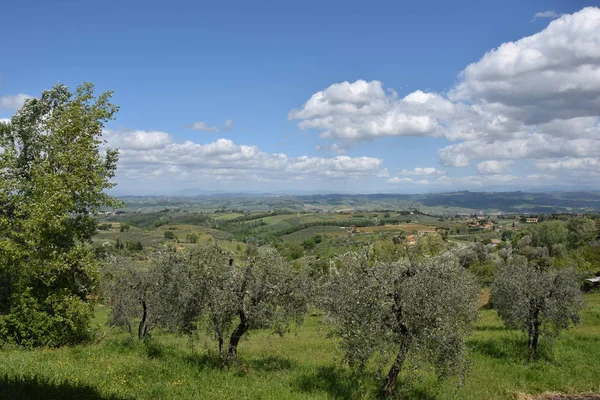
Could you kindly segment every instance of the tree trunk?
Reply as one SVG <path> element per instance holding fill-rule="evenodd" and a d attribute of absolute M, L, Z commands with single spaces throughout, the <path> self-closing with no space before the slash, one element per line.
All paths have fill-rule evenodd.
<path fill-rule="evenodd" d="M 383 397 L 387 397 L 391 396 L 394 392 L 396 387 L 397 379 L 402 367 L 403 363 L 405 360 L 412 341 L 410 338 L 406 338 L 402 343 L 396 358 L 381 388 L 381 394 Z"/>
<path fill-rule="evenodd" d="M 220 356 L 222 353 L 224 341 L 223 338 L 223 333 L 220 328 L 218 320 L 212 304 L 213 303 L 209 303 L 209 308 L 211 312 L 213 324 L 214 329 L 217 335 L 218 340 L 219 352 Z"/>
<path fill-rule="evenodd" d="M 146 301 L 144 299 L 142 302 L 143 311 L 141 319 L 139 324 L 138 331 L 138 339 L 140 340 L 144 340 L 147 334 L 147 318 L 148 314 Z"/>
<path fill-rule="evenodd" d="M 532 318 L 529 322 L 528 331 L 528 344 L 529 350 L 528 361 L 530 361 L 532 357 L 536 356 L 539 339 L 539 330 L 540 326 L 539 315 L 539 310 L 537 307 L 533 312 Z"/>
<path fill-rule="evenodd" d="M 246 333 L 249 328 L 249 324 L 245 321 L 245 317 L 242 322 L 238 325 L 231 335 L 228 352 L 228 358 L 232 360 L 237 359 L 237 347 L 242 336 Z"/>

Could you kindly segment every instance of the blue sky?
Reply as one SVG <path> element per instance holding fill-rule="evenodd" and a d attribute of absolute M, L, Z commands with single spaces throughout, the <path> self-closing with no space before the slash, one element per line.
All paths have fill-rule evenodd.
<path fill-rule="evenodd" d="M 48 1 L 15 2 L 4 6 L 0 35 L 0 118 L 9 118 L 27 96 L 33 96 L 61 81 L 72 87 L 86 80 L 95 83 L 99 91 L 114 90 L 114 102 L 121 107 L 116 119 L 105 128 L 109 146 L 122 148 L 115 194 L 177 193 L 183 191 L 344 192 L 423 192 L 461 190 L 596 189 L 600 171 L 600 16 L 599 1 L 560 1 L 446 2 L 339 1 L 269 2 L 236 1 L 204 2 L 107 1 L 103 2 Z"/>

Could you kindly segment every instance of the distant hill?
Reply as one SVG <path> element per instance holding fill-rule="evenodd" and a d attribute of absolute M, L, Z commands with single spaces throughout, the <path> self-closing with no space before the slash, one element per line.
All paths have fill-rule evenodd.
<path fill-rule="evenodd" d="M 120 196 L 126 205 L 126 209 L 155 211 L 164 208 L 177 208 L 182 210 L 211 212 L 216 210 L 265 211 L 279 209 L 302 212 L 307 211 L 334 212 L 352 210 L 404 210 L 415 209 L 437 215 L 471 212 L 498 212 L 519 214 L 600 212 L 600 191 L 578 192 L 478 192 L 461 191 L 446 193 L 424 194 L 363 194 L 359 195 L 343 194 L 291 195 L 224 193 L 190 196 Z"/>

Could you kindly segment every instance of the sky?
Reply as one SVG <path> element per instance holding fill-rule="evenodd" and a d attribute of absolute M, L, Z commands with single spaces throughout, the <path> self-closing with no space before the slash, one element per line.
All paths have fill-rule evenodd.
<path fill-rule="evenodd" d="M 7 121 L 26 100 L 61 82 L 72 88 L 85 81 L 94 82 L 97 92 L 114 91 L 113 102 L 121 107 L 115 119 L 106 125 L 103 134 L 107 146 L 121 149 L 114 195 L 189 194 L 212 192 L 311 193 L 416 193 L 456 191 L 553 190 L 600 190 L 600 1 L 567 0 L 521 1 L 302 1 L 115 1 L 89 2 L 56 0 L 3 3 L 0 31 L 0 121 Z"/>

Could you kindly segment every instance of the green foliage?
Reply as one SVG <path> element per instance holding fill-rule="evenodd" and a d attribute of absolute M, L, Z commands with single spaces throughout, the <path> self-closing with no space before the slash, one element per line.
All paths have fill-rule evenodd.
<path fill-rule="evenodd" d="M 572 218 L 567 222 L 568 234 L 568 244 L 569 248 L 577 248 L 588 244 L 596 239 L 598 235 L 598 231 L 596 228 L 596 224 L 594 220 L 587 218 Z"/>
<path fill-rule="evenodd" d="M 373 368 L 360 375 L 354 374 L 337 362 L 341 355 L 336 348 L 337 339 L 324 337 L 321 316 L 308 315 L 303 325 L 291 335 L 275 336 L 268 329 L 252 331 L 252 339 L 245 341 L 237 363 L 224 367 L 218 357 L 202 346 L 191 346 L 187 337 L 155 329 L 150 343 L 133 340 L 119 328 L 115 328 L 97 345 L 65 347 L 40 351 L 22 351 L 4 347 L 0 361 L 0 399 L 151 399 L 186 400 L 255 399 L 276 400 L 372 399 L 377 397 L 378 383 L 372 379 Z M 582 313 L 583 323 L 566 332 L 556 341 L 551 362 L 544 358 L 525 364 L 522 351 L 523 339 L 514 331 L 506 330 L 494 309 L 483 309 L 467 342 L 469 350 L 469 376 L 458 390 L 452 381 L 436 383 L 435 376 L 424 366 L 413 372 L 408 364 L 398 381 L 403 382 L 398 398 L 409 399 L 480 400 L 504 400 L 514 398 L 514 393 L 597 393 L 600 362 L 600 292 L 586 295 L 586 308 Z M 107 307 L 97 307 L 97 323 L 104 323 Z M 419 379 L 406 379 L 417 373 Z"/>
<path fill-rule="evenodd" d="M 125 245 L 125 248 L 129 251 L 135 252 L 144 250 L 143 249 L 143 246 L 141 242 L 140 241 L 136 242 L 133 242 L 127 241 Z"/>
<path fill-rule="evenodd" d="M 449 254 L 445 254 L 417 261 L 402 260 L 398 262 L 374 262 L 366 253 L 349 253 L 340 257 L 334 270 L 330 270 L 330 278 L 321 290 L 320 303 L 328 313 L 333 324 L 333 331 L 341 340 L 340 346 L 349 365 L 357 371 L 363 371 L 371 360 L 379 358 L 380 368 L 392 363 L 382 388 L 382 393 L 387 396 L 394 391 L 397 376 L 408 358 L 429 362 L 438 372 L 440 376 L 461 375 L 466 371 L 465 340 L 477 315 L 478 288 L 469 272 L 460 267 L 456 259 Z"/>
<path fill-rule="evenodd" d="M 496 265 L 491 261 L 480 261 L 478 260 L 469 266 L 470 272 L 477 277 L 481 285 L 485 287 L 489 287 L 493 283 L 497 270 Z"/>
<path fill-rule="evenodd" d="M 109 102 L 111 93 L 104 93 L 94 98 L 93 85 L 86 83 L 71 92 L 62 83 L 42 93 L 40 98 L 28 100 L 7 125 L 3 124 L 0 131 L 0 207 L 0 340 L 27 346 L 56 346 L 81 342 L 90 336 L 89 323 L 91 315 L 90 296 L 96 288 L 98 273 L 98 263 L 91 248 L 84 246 L 96 232 L 97 225 L 92 215 L 105 207 L 114 207 L 120 204 L 103 192 L 114 185 L 109 180 L 114 176 L 118 152 L 108 149 L 101 155 L 101 136 L 104 123 L 113 117 L 118 108 Z"/>
<path fill-rule="evenodd" d="M 164 232 L 164 238 L 169 239 L 171 239 L 170 240 L 175 238 L 175 235 L 173 231 L 172 231 L 169 230 Z"/>
<path fill-rule="evenodd" d="M 289 260 L 296 260 L 302 257 L 304 253 L 304 247 L 296 242 L 286 242 L 279 244 L 278 249 L 285 259 Z"/>
<path fill-rule="evenodd" d="M 506 266 L 500 269 L 491 291 L 491 301 L 498 310 L 499 316 L 509 328 L 519 329 L 527 333 L 530 357 L 536 356 L 540 337 L 551 339 L 559 334 L 560 330 L 568 328 L 572 322 L 579 322 L 579 312 L 583 307 L 583 299 L 576 273 L 571 269 L 562 269 L 558 270 L 549 265 L 548 260 L 528 261 L 525 257 L 518 256 L 508 259 Z"/>
<path fill-rule="evenodd" d="M 150 329 L 158 324 L 184 332 L 193 333 L 203 326 L 208 328 L 218 341 L 220 353 L 230 358 L 236 358 L 239 341 L 250 329 L 269 327 L 281 335 L 287 330 L 290 321 L 300 322 L 306 312 L 307 302 L 304 274 L 291 268 L 274 249 L 262 247 L 255 250 L 252 258 L 243 266 L 234 265 L 233 256 L 214 244 L 207 244 L 185 251 L 166 250 L 156 258 L 151 269 L 143 274 L 129 269 L 108 288 L 113 309 L 112 320 L 127 326 L 133 318 L 139 318 Z M 229 343 L 225 353 L 224 344 L 228 338 Z M 139 332 L 144 332 L 140 325 Z M 140 338 L 146 337 L 140 333 Z"/>
<path fill-rule="evenodd" d="M 314 238 L 307 238 L 301 243 L 302 247 L 304 247 L 305 250 L 312 250 L 316 245 Z"/>
<path fill-rule="evenodd" d="M 550 221 L 537 224 L 534 229 L 532 238 L 534 246 L 550 248 L 551 250 L 553 246 L 566 243 L 569 233 L 566 224 L 562 221 Z"/>
<path fill-rule="evenodd" d="M 190 243 L 197 243 L 199 237 L 198 234 L 194 233 L 191 233 L 187 235 L 186 240 Z"/>
<path fill-rule="evenodd" d="M 178 297 L 178 293 L 173 293 L 175 287 L 182 284 L 175 279 L 183 279 L 182 268 L 183 258 L 172 249 L 153 261 L 148 269 L 143 269 L 124 258 L 113 258 L 107 263 L 103 272 L 102 286 L 105 303 L 110 306 L 110 310 L 108 323 L 125 328 L 132 336 L 134 332 L 132 326 L 135 320 L 138 324 L 137 335 L 139 340 L 145 340 L 150 337 L 153 329 L 159 324 L 166 326 L 172 325 L 168 311 Z"/>
<path fill-rule="evenodd" d="M 107 231 L 112 229 L 112 224 L 108 223 L 103 223 L 105 224 L 100 224 L 98 227 L 99 230 L 102 230 Z"/>

